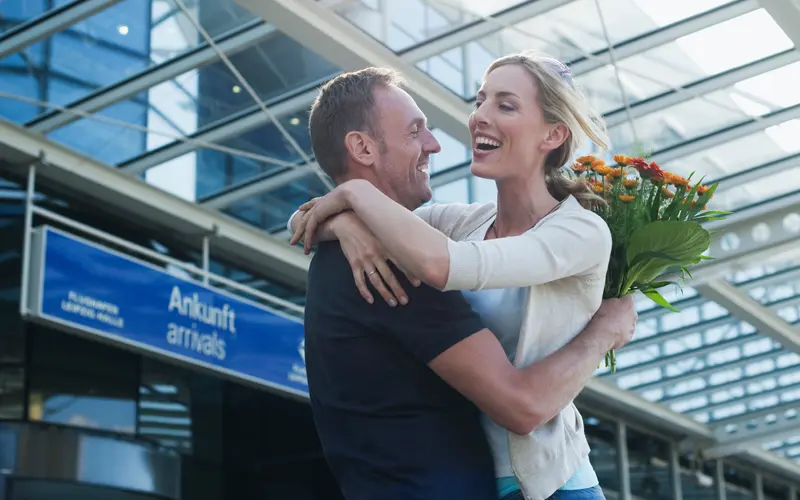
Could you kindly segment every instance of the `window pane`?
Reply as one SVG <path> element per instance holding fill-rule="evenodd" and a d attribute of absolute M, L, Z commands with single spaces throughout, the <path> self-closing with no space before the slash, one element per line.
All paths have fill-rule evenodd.
<path fill-rule="evenodd" d="M 147 358 L 143 358 L 142 380 L 139 392 L 138 434 L 165 447 L 174 448 L 183 453 L 192 453 L 192 422 L 190 410 L 190 382 L 191 372 Z"/>
<path fill-rule="evenodd" d="M 611 492 L 620 492 L 620 487 L 616 440 L 617 432 L 616 423 L 598 418 L 586 412 L 582 412 L 584 417 L 586 436 L 590 446 L 590 460 L 597 475 L 602 488 Z"/>
<path fill-rule="evenodd" d="M 98 89 L 116 84 L 155 65 L 169 61 L 205 44 L 205 40 L 193 26 L 192 22 L 173 0 L 123 0 L 27 48 L 0 61 L 0 89 L 35 98 L 58 105 L 64 105 L 86 96 Z M 258 22 L 256 16 L 235 4 L 232 0 L 200 0 L 191 5 L 191 10 L 201 26 L 214 38 L 250 22 Z M 4 14 L 10 9 L 10 16 L 17 21 L 41 10 L 41 2 L 21 2 L 27 6 L 19 13 L 19 7 L 6 7 L 20 1 L 0 2 L 0 13 Z M 24 113 L 0 109 L 4 115 L 18 122 L 28 121 L 51 110 L 44 108 L 30 108 Z M 20 83 L 7 80 L 5 73 L 34 76 L 37 80 L 29 82 L 31 89 L 22 92 L 16 91 Z M 0 29 L 13 23 L 0 17 Z"/>
<path fill-rule="evenodd" d="M 78 375 L 67 372 L 54 372 L 32 369 L 30 376 L 29 419 L 34 420 L 95 429 L 100 429 L 124 433 L 135 433 L 136 417 L 136 399 L 135 388 L 130 384 L 121 383 L 120 379 Z"/>
<path fill-rule="evenodd" d="M 21 367 L 0 366 L 0 419 L 10 419 L 17 420 L 24 418 L 25 390 L 24 369 Z"/>
<path fill-rule="evenodd" d="M 223 210 L 225 212 L 233 216 L 270 232 L 285 229 L 290 215 L 302 204 L 314 197 L 323 195 L 327 190 L 316 174 L 309 174 L 301 179 L 271 192 L 259 194 L 237 203 Z"/>
<path fill-rule="evenodd" d="M 650 435 L 645 434 L 629 427 L 626 429 L 630 468 L 630 480 L 631 492 L 634 497 L 651 500 L 673 500 L 673 494 L 669 463 L 670 452 L 669 443 Z"/>
<path fill-rule="evenodd" d="M 484 72 L 492 60 L 505 55 L 525 50 L 534 50 L 569 63 L 606 49 L 608 45 L 599 24 L 598 12 L 595 0 L 577 0 L 540 15 L 528 19 L 420 62 L 418 66 L 450 89 L 466 98 L 473 99 Z M 672 3 L 668 5 L 652 0 L 604 0 L 601 5 L 611 43 L 618 44 L 650 33 L 664 26 L 730 3 L 730 0 L 707 0 L 696 2 Z"/>
<path fill-rule="evenodd" d="M 769 15 L 764 10 L 760 9 L 639 54 L 620 60 L 618 66 L 629 103 L 634 104 L 677 87 L 683 87 L 688 84 L 793 48 L 792 42 Z M 607 65 L 576 78 L 596 110 L 605 113 L 624 107 L 624 101 L 618 85 L 613 66 Z M 758 45 L 750 42 L 755 38 L 759 39 Z"/>

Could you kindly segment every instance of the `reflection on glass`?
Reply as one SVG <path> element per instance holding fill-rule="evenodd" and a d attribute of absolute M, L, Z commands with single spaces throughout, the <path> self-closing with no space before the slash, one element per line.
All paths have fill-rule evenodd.
<path fill-rule="evenodd" d="M 303 203 L 314 197 L 320 196 L 327 192 L 326 188 L 316 174 L 310 174 L 297 181 L 270 192 L 257 195 L 237 203 L 225 209 L 224 212 L 269 232 L 285 229 L 290 215 Z"/>
<path fill-rule="evenodd" d="M 754 473 L 734 467 L 727 463 L 725 463 L 724 473 L 726 490 L 726 500 L 755 500 L 755 494 L 754 489 L 755 483 Z"/>
<path fill-rule="evenodd" d="M 492 60 L 507 54 L 531 49 L 569 63 L 606 49 L 608 45 L 601 29 L 595 0 L 577 0 L 501 30 L 421 62 L 417 65 L 450 89 L 468 99 L 473 99 L 484 72 Z M 709 0 L 698 2 L 686 2 L 679 7 L 673 3 L 668 5 L 650 0 L 604 0 L 601 4 L 611 43 L 618 44 L 649 33 L 666 25 L 729 3 L 731 0 Z M 462 68 L 462 60 L 466 66 Z"/>
<path fill-rule="evenodd" d="M 0 2 L 0 34 L 10 30 L 21 24 L 25 23 L 56 7 L 53 3 L 43 0 L 12 0 L 8 1 Z M 74 0 L 69 0 L 66 4 L 74 2 Z"/>
<path fill-rule="evenodd" d="M 690 460 L 681 456 L 680 461 L 681 472 L 680 476 L 681 480 L 681 487 L 683 498 L 695 500 L 717 500 L 717 496 L 715 490 L 715 471 L 713 462 L 706 462 L 698 463 L 694 459 Z"/>
<path fill-rule="evenodd" d="M 616 493 L 620 491 L 618 457 L 616 442 L 617 426 L 615 422 L 595 417 L 591 413 L 581 410 L 584 419 L 585 433 L 591 449 L 590 454 L 590 460 L 599 480 L 600 485 L 606 493 Z"/>
<path fill-rule="evenodd" d="M 139 389 L 138 418 L 138 434 L 146 440 L 158 442 L 162 446 L 173 448 L 185 453 L 190 453 L 192 449 L 192 427 L 190 398 L 189 373 L 185 370 L 158 362 L 148 358 L 143 358 L 141 385 Z"/>
<path fill-rule="evenodd" d="M 764 500 L 795 500 L 789 497 L 789 487 L 783 484 L 777 483 L 771 480 L 764 480 L 762 484 L 763 496 Z"/>
<path fill-rule="evenodd" d="M 24 368 L 20 367 L 6 366 L 0 365 L 0 420 L 5 419 L 22 419 L 24 415 L 25 397 L 25 385 Z"/>
<path fill-rule="evenodd" d="M 760 9 L 697 32 L 669 43 L 619 61 L 618 66 L 629 104 L 633 104 L 678 87 L 682 87 L 692 82 L 736 68 L 792 48 L 792 42 L 764 10 Z M 602 114 L 624 107 L 624 101 L 618 86 L 614 69 L 610 64 L 576 78 L 593 105 Z M 759 40 L 758 44 L 751 43 L 754 38 Z"/>
<path fill-rule="evenodd" d="M 669 462 L 670 458 L 670 446 L 668 442 L 627 427 L 627 442 L 629 458 L 630 490 L 634 497 L 651 500 L 672 500 L 673 492 Z"/>
<path fill-rule="evenodd" d="M 115 84 L 154 65 L 167 61 L 184 54 L 205 42 L 186 15 L 172 0 L 123 0 L 55 34 L 50 37 L 0 61 L 0 89 L 61 106 L 84 97 L 96 89 Z M 221 1 L 200 0 L 199 4 L 194 6 L 193 13 L 199 17 L 201 26 L 213 37 L 237 27 L 255 17 L 229 0 Z M 14 121 L 28 121 L 50 110 L 20 103 L 12 105 L 2 102 L 0 112 Z M 20 3 L 11 1 L 0 4 L 4 15 L 9 8 L 11 19 L 26 13 L 14 12 Z M 30 6 L 22 10 L 32 13 L 41 9 L 35 2 L 20 2 Z"/>
<path fill-rule="evenodd" d="M 92 118 L 85 118 L 49 133 L 50 137 L 105 163 L 118 164 L 130 161 L 142 154 L 173 143 L 178 138 L 191 135 L 243 113 L 262 113 L 252 97 L 222 62 L 189 71 L 170 81 L 159 84 L 148 90 L 147 94 L 109 106 L 96 114 L 122 123 L 104 123 Z M 279 103 L 286 92 L 300 93 L 313 90 L 313 86 L 339 72 L 337 68 L 283 34 L 275 34 L 254 47 L 230 56 L 230 60 L 261 99 L 271 106 Z M 244 133 L 231 129 L 229 142 L 239 142 L 239 146 L 229 145 L 268 156 L 284 157 L 294 154 L 276 130 L 270 131 L 274 126 L 268 125 L 261 129 Z M 307 120 L 301 112 L 287 115 L 289 123 L 284 125 L 297 140 L 307 140 L 307 132 L 295 133 Z M 225 138 L 217 138 L 225 144 Z M 301 66 L 296 61 L 305 61 Z"/>
<path fill-rule="evenodd" d="M 48 329 L 36 327 L 28 332 L 31 337 L 31 364 L 29 370 L 30 393 L 28 403 L 29 419 L 125 433 L 135 432 L 138 379 L 138 360 L 136 355 L 79 337 Z"/>
<path fill-rule="evenodd" d="M 103 379 L 92 376 L 85 376 L 59 372 L 48 372 L 41 370 L 33 370 L 30 376 L 30 393 L 28 405 L 29 419 L 36 421 L 41 421 L 94 429 L 100 429 L 123 433 L 135 433 L 136 415 L 136 402 L 135 393 L 116 379 Z"/>
<path fill-rule="evenodd" d="M 209 149 L 202 149 L 196 152 L 197 162 L 197 198 L 201 199 L 211 196 L 231 187 L 239 185 L 260 176 L 281 171 L 287 167 L 257 158 L 263 157 L 293 164 L 301 164 L 303 159 L 297 151 L 271 121 L 267 125 L 239 134 L 221 145 L 258 156 L 237 155 Z M 305 109 L 278 117 L 284 129 L 309 158 L 313 157 L 308 130 L 308 110 Z"/>

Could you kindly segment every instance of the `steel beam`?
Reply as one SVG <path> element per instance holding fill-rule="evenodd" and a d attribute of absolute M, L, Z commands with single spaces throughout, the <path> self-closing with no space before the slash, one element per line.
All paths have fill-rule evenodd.
<path fill-rule="evenodd" d="M 800 47 L 800 1 L 796 0 L 759 0 L 760 3 L 766 10 L 780 27 L 793 42 L 796 49 Z"/>
<path fill-rule="evenodd" d="M 234 186 L 222 193 L 217 194 L 200 202 L 205 207 L 217 209 L 225 208 L 257 195 L 277 189 L 292 182 L 295 182 L 308 175 L 314 175 L 314 168 L 316 168 L 316 163 L 310 165 L 305 165 L 287 169 L 276 174 L 269 174 L 256 179 L 253 179 L 240 185 Z"/>
<path fill-rule="evenodd" d="M 648 99 L 633 104 L 630 110 L 631 116 L 635 119 L 648 115 L 708 94 L 733 86 L 737 83 L 800 61 L 800 52 L 791 49 L 729 71 L 688 84 L 677 90 L 670 90 Z M 620 108 L 606 114 L 604 118 L 609 128 L 619 126 L 629 120 L 626 108 Z"/>
<path fill-rule="evenodd" d="M 471 108 L 464 100 L 447 90 L 430 76 L 398 56 L 394 52 L 335 13 L 313 0 L 236 0 L 239 4 L 279 27 L 281 31 L 345 70 L 356 70 L 367 66 L 390 67 L 400 72 L 407 81 L 409 91 L 430 121 L 449 135 L 466 144 L 470 142 L 467 124 Z"/>
<path fill-rule="evenodd" d="M 166 63 L 148 69 L 115 85 L 103 88 L 69 104 L 66 111 L 55 110 L 45 114 L 26 124 L 30 129 L 44 134 L 80 119 L 82 115 L 71 112 L 92 113 L 105 108 L 110 105 L 145 91 L 159 84 L 177 77 L 189 71 L 201 68 L 220 59 L 213 48 L 207 45 L 195 49 Z M 217 43 L 218 47 L 229 56 L 246 49 L 264 40 L 277 33 L 274 27 L 261 22 L 257 22 L 220 39 Z"/>
<path fill-rule="evenodd" d="M 618 61 L 668 43 L 677 39 L 756 10 L 760 7 L 757 0 L 739 0 L 731 3 L 667 26 L 647 35 L 629 41 L 618 44 L 614 47 L 614 58 Z M 570 65 L 573 72 L 577 75 L 586 73 L 612 63 L 611 50 L 604 49 L 592 57 L 578 60 Z"/>
<path fill-rule="evenodd" d="M 119 2 L 121 0 L 78 0 L 47 12 L 29 21 L 7 31 L 0 36 L 0 60 L 8 56 L 51 36 L 55 33 L 63 30 Z"/>
<path fill-rule="evenodd" d="M 416 63 L 441 54 L 449 50 L 481 39 L 514 25 L 568 4 L 574 0 L 529 0 L 486 18 L 477 20 L 443 35 L 421 43 L 409 49 L 399 52 L 400 56 L 407 62 Z"/>
<path fill-rule="evenodd" d="M 191 141 L 199 141 L 207 143 L 218 143 L 272 122 L 268 116 L 262 112 L 259 106 L 255 105 L 222 123 L 189 136 L 190 141 L 185 142 L 181 141 L 169 144 L 144 154 L 128 162 L 121 164 L 120 168 L 124 171 L 133 174 L 137 174 L 198 149 L 197 144 Z M 309 107 L 318 93 L 315 89 L 303 92 L 274 104 L 266 103 L 273 114 L 279 117 L 283 115 Z"/>
<path fill-rule="evenodd" d="M 771 338 L 780 344 L 789 351 L 800 354 L 800 329 L 788 323 L 774 311 L 765 307 L 747 294 L 724 279 L 714 279 L 693 287 L 701 294 L 727 310 L 734 316 L 755 328 L 758 332 Z"/>
<path fill-rule="evenodd" d="M 0 167 L 11 178 L 19 178 L 27 172 L 29 164 L 42 156 L 45 163 L 37 169 L 39 184 L 83 200 L 90 200 L 110 213 L 129 218 L 150 229 L 155 234 L 168 234 L 171 238 L 200 249 L 203 235 L 214 234 L 212 249 L 214 256 L 222 261 L 234 263 L 244 271 L 257 276 L 267 276 L 276 281 L 301 289 L 305 287 L 310 259 L 301 252 L 253 227 L 223 214 L 177 197 L 116 169 L 83 155 L 5 120 L 0 120 Z"/>

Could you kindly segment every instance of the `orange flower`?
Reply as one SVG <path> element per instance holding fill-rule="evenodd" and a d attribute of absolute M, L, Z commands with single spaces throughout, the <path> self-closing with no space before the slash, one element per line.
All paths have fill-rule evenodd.
<path fill-rule="evenodd" d="M 669 184 L 678 187 L 682 187 L 686 188 L 689 184 L 689 181 L 681 176 L 670 172 L 664 172 L 664 180 L 665 184 Z"/>
<path fill-rule="evenodd" d="M 613 155 L 613 158 L 616 163 L 620 165 L 630 165 L 632 161 L 632 160 L 629 156 L 623 155 L 618 155 L 620 154 L 616 155 Z"/>
<path fill-rule="evenodd" d="M 592 170 L 593 170 L 597 173 L 604 176 L 610 174 L 612 170 L 611 168 L 606 165 L 605 164 L 605 163 L 600 162 L 599 164 L 595 164 L 592 166 Z"/>
<path fill-rule="evenodd" d="M 580 163 L 588 166 L 599 160 L 594 156 L 592 155 L 585 155 L 576 159 L 576 163 Z"/>
<path fill-rule="evenodd" d="M 633 201 L 635 198 L 635 196 L 629 195 L 619 195 L 619 199 L 624 202 L 628 203 Z"/>
<path fill-rule="evenodd" d="M 633 188 L 637 186 L 639 181 L 636 179 L 626 179 L 622 181 L 623 185 L 628 188 Z"/>
<path fill-rule="evenodd" d="M 587 166 L 581 163 L 577 162 L 571 167 L 574 172 L 579 173 L 585 172 L 588 168 Z"/>
<path fill-rule="evenodd" d="M 623 172 L 622 168 L 610 168 L 610 170 L 608 174 L 607 175 L 613 179 L 614 178 L 620 178 L 623 173 Z"/>
<path fill-rule="evenodd" d="M 665 187 L 663 187 L 662 190 L 662 195 L 666 198 L 673 198 L 675 197 L 675 193 L 674 193 Z"/>
<path fill-rule="evenodd" d="M 709 187 L 707 186 L 699 185 L 697 188 L 697 194 L 701 196 L 707 193 L 709 189 Z"/>
<path fill-rule="evenodd" d="M 600 183 L 592 183 L 591 186 L 591 188 L 594 192 L 599 193 L 603 193 L 604 189 L 604 186 Z"/>

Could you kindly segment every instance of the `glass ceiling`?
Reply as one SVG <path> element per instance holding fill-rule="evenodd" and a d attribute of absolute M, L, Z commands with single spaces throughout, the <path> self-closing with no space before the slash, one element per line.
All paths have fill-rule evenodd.
<path fill-rule="evenodd" d="M 523 49 L 536 49 L 569 62 L 590 103 L 607 117 L 614 151 L 649 150 L 665 168 L 684 174 L 698 170 L 721 182 L 713 207 L 748 214 L 771 202 L 800 192 L 800 50 L 775 20 L 777 15 L 754 0 L 507 0 L 492 2 L 473 0 L 325 0 L 320 4 L 395 53 L 398 62 L 414 64 L 427 78 L 461 98 L 467 110 L 487 66 L 495 57 Z M 123 0 L 81 21 L 65 24 L 41 40 L 0 55 L 0 115 L 185 198 L 213 206 L 234 217 L 285 238 L 285 221 L 297 205 L 326 191 L 314 172 L 295 175 L 293 169 L 313 157 L 307 132 L 307 112 L 318 85 L 341 71 L 341 61 L 329 61 L 317 54 L 312 40 L 296 41 L 231 0 L 184 0 L 186 11 L 172 0 Z M 800 434 L 797 412 L 800 407 L 800 333 L 794 346 L 781 346 L 766 332 L 756 331 L 741 314 L 703 296 L 703 286 L 673 292 L 680 313 L 662 312 L 643 299 L 637 339 L 618 354 L 618 373 L 598 372 L 602 378 L 734 436 L 758 435 L 756 445 L 800 462 Z M 749 263 L 734 265 L 722 279 L 794 328 L 800 320 L 800 262 L 792 256 L 776 259 L 768 253 L 768 238 Z M 442 129 L 434 130 L 444 150 L 431 161 L 436 202 L 494 201 L 493 183 L 469 177 L 469 148 Z M 64 14 L 81 0 L 51 2 L 8 0 L 0 1 L 0 42 L 15 42 L 15 29 L 24 23 L 36 23 L 49 8 Z M 795 215 L 783 230 L 799 233 L 800 214 Z M 775 433 L 763 434 L 763 425 L 774 425 Z"/>

